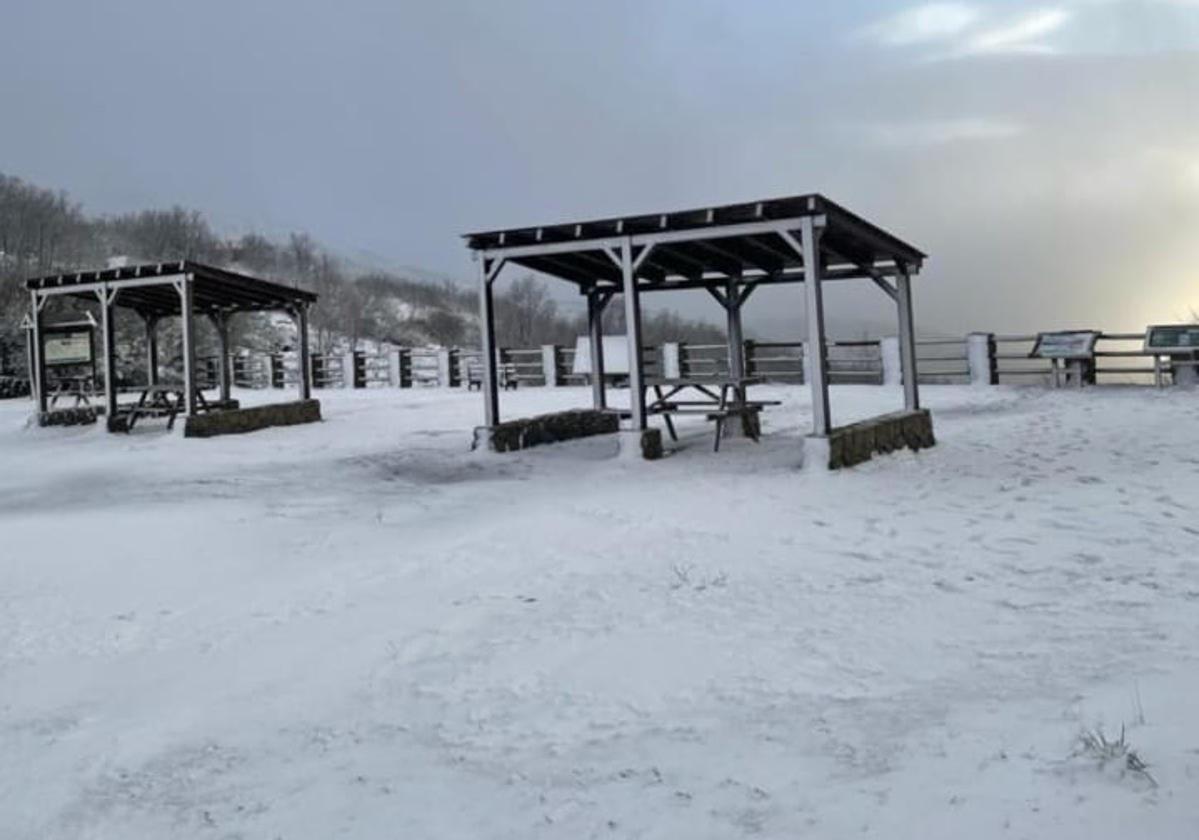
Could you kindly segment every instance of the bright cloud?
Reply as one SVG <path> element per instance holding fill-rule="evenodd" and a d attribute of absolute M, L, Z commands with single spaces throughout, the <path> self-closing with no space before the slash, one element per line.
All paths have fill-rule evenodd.
<path fill-rule="evenodd" d="M 939 2 L 924 4 L 908 9 L 879 21 L 865 29 L 863 34 L 870 39 L 891 46 L 904 46 L 944 41 L 959 35 L 969 29 L 982 16 L 976 7 L 962 3 Z"/>
<path fill-rule="evenodd" d="M 1072 12 L 1062 8 L 1046 8 L 1034 11 L 990 29 L 983 30 L 969 37 L 963 46 L 963 52 L 977 54 L 1013 52 L 1049 52 L 1053 50 L 1043 39 L 1061 29 L 1072 18 Z"/>
<path fill-rule="evenodd" d="M 864 29 L 860 34 L 876 43 L 894 47 L 931 47 L 936 51 L 933 57 L 944 58 L 957 56 L 1014 53 L 1043 53 L 1055 51 L 1048 39 L 1068 24 L 1075 15 L 1071 9 L 1061 5 L 1033 8 L 1014 16 L 1000 17 L 978 5 L 963 3 L 928 3 L 915 6 L 875 22 Z"/>

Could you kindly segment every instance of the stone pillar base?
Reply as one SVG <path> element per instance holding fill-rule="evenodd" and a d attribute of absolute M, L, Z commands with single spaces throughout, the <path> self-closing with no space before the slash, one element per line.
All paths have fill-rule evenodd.
<path fill-rule="evenodd" d="M 661 430 L 656 428 L 651 428 L 643 431 L 637 430 L 623 430 L 618 433 L 620 455 L 621 459 L 638 460 L 657 460 L 663 457 Z"/>
<path fill-rule="evenodd" d="M 935 445 L 931 415 L 927 410 L 898 412 L 832 429 L 826 438 L 811 436 L 804 439 L 803 466 L 805 470 L 822 468 L 833 470 L 853 466 L 869 460 L 876 454 L 884 454 L 906 448 L 915 451 Z"/>

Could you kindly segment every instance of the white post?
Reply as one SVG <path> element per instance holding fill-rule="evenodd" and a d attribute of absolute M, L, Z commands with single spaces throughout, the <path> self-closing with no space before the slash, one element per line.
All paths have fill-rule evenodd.
<path fill-rule="evenodd" d="M 445 348 L 439 348 L 436 352 L 438 375 L 438 384 L 442 387 L 451 387 L 453 379 L 451 368 L 451 355 L 449 349 Z"/>
<path fill-rule="evenodd" d="M 354 352 L 352 350 L 342 355 L 343 381 L 341 386 L 345 389 L 354 389 Z"/>
<path fill-rule="evenodd" d="M 223 403 L 231 400 L 232 375 L 229 340 L 229 326 L 227 314 L 219 314 L 213 319 L 217 334 L 219 351 L 218 368 L 218 380 L 220 399 Z"/>
<path fill-rule="evenodd" d="M 499 422 L 498 372 L 496 358 L 496 346 L 494 328 L 494 306 L 492 290 L 492 282 L 502 268 L 502 262 L 496 263 L 493 268 L 489 267 L 486 259 L 482 257 L 479 261 L 480 267 L 480 317 L 482 382 L 485 404 L 485 422 L 488 427 L 495 427 Z"/>
<path fill-rule="evenodd" d="M 31 362 L 32 366 L 31 389 L 37 401 L 38 406 L 39 418 L 48 411 L 48 397 L 46 390 L 42 307 L 45 303 L 35 291 L 31 291 L 31 343 L 32 351 Z"/>
<path fill-rule="evenodd" d="M 400 353 L 399 349 L 392 348 L 387 351 L 389 379 L 389 385 L 394 388 L 400 387 L 401 377 L 401 370 Z"/>
<path fill-rule="evenodd" d="M 909 411 L 919 410 L 918 378 L 910 277 L 905 269 L 897 278 L 899 331 L 905 402 L 905 409 Z"/>
<path fill-rule="evenodd" d="M 645 400 L 640 301 L 635 272 L 633 266 L 632 244 L 630 237 L 625 237 L 620 249 L 623 280 L 623 294 L 626 317 L 626 328 L 628 345 L 629 383 L 631 414 L 630 423 L 632 429 L 636 431 L 644 431 L 647 427 Z"/>
<path fill-rule="evenodd" d="M 608 299 L 601 296 L 601 292 L 594 289 L 587 294 L 588 306 L 588 328 L 590 363 L 590 376 L 593 399 L 593 409 L 600 410 L 606 408 L 606 386 L 604 373 L 603 332 L 603 312 Z"/>
<path fill-rule="evenodd" d="M 992 354 L 993 334 L 974 332 L 967 335 L 967 352 L 970 383 L 975 386 L 988 386 L 994 384 L 994 372 Z"/>
<path fill-rule="evenodd" d="M 191 417 L 197 413 L 196 386 L 195 331 L 194 327 L 193 306 L 194 297 L 193 292 L 194 279 L 192 275 L 184 275 L 180 287 L 182 333 L 184 372 L 184 396 L 186 416 Z"/>
<path fill-rule="evenodd" d="M 298 350 L 299 358 L 298 365 L 300 400 L 311 400 L 312 378 L 312 360 L 309 348 L 308 309 L 307 304 L 301 304 L 296 315 L 298 335 Z"/>
<path fill-rule="evenodd" d="M 559 379 L 559 348 L 555 345 L 542 345 L 541 349 L 542 359 L 543 376 L 546 387 L 556 387 L 560 384 Z"/>
<path fill-rule="evenodd" d="M 900 342 L 898 336 L 886 336 L 880 339 L 880 351 L 883 373 L 883 385 L 898 386 L 902 383 L 902 368 L 900 348 Z"/>
<path fill-rule="evenodd" d="M 726 283 L 725 294 L 726 322 L 726 335 L 728 346 L 728 362 L 730 378 L 735 379 L 745 378 L 744 342 L 740 306 L 738 302 L 739 293 L 737 278 L 729 277 Z"/>
<path fill-rule="evenodd" d="M 681 359 L 680 344 L 677 342 L 667 342 L 662 345 L 663 373 L 663 377 L 669 379 L 677 379 L 681 378 Z"/>
<path fill-rule="evenodd" d="M 803 254 L 804 280 L 807 310 L 808 340 L 805 346 L 812 396 L 813 437 L 826 437 L 831 427 L 831 419 L 827 375 L 827 354 L 823 305 L 821 268 L 816 238 L 818 234 L 810 216 L 801 219 L 801 243 Z"/>

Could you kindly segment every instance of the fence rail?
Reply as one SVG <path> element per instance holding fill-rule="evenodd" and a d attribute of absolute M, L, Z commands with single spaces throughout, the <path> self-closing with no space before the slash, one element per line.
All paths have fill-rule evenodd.
<path fill-rule="evenodd" d="M 312 353 L 311 366 L 315 388 L 462 387 L 477 385 L 481 379 L 481 352 L 475 348 L 393 347 L 372 352 Z M 973 334 L 961 337 L 924 337 L 915 343 L 917 367 L 921 384 L 1048 384 L 1054 381 L 1052 361 L 1031 356 L 1037 337 L 1033 334 Z M 1145 352 L 1143 333 L 1102 333 L 1097 338 L 1094 355 L 1080 369 L 1084 382 L 1155 384 L 1192 382 L 1199 377 L 1199 349 L 1189 355 Z M 826 341 L 825 356 L 829 380 L 832 384 L 898 384 L 902 376 L 897 338 Z M 496 355 L 502 382 L 507 386 L 553 386 L 584 383 L 588 377 L 574 373 L 574 347 L 544 346 L 532 348 L 502 348 Z M 671 343 L 642 349 L 646 377 L 722 377 L 729 372 L 729 348 L 724 344 Z M 745 341 L 742 353 L 747 374 L 774 383 L 802 383 L 806 380 L 807 344 L 801 341 Z M 295 352 L 267 354 L 238 350 L 231 357 L 233 383 L 240 388 L 282 388 L 298 384 L 299 364 Z M 28 375 L 0 373 L 0 398 L 29 395 Z M 201 382 L 215 386 L 219 368 L 217 356 L 198 358 Z"/>

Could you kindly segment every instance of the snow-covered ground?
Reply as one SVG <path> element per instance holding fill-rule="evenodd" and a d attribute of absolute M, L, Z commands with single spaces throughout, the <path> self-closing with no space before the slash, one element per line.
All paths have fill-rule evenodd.
<path fill-rule="evenodd" d="M 786 403 L 766 413 L 764 443 L 730 440 L 714 455 L 705 423 L 686 425 L 682 450 L 655 464 L 617 457 L 613 441 L 599 438 L 503 456 L 467 452 L 480 396 L 439 390 L 323 392 L 325 423 L 213 440 L 187 440 L 148 424 L 129 437 L 90 428 L 30 429 L 27 401 L 0 402 L 0 838 L 559 838 L 906 837 L 1191 838 L 1199 825 L 1199 394 L 1131 387 L 1069 391 L 928 387 L 940 445 L 831 475 L 797 471 L 799 436 L 809 417 L 804 388 L 767 389 Z M 1150 776 L 1079 752 L 1079 732 L 1099 726 L 1137 751 Z M 898 406 L 893 388 L 834 388 L 836 421 Z M 531 390 L 503 395 L 509 416 L 587 403 L 581 389 Z"/>

